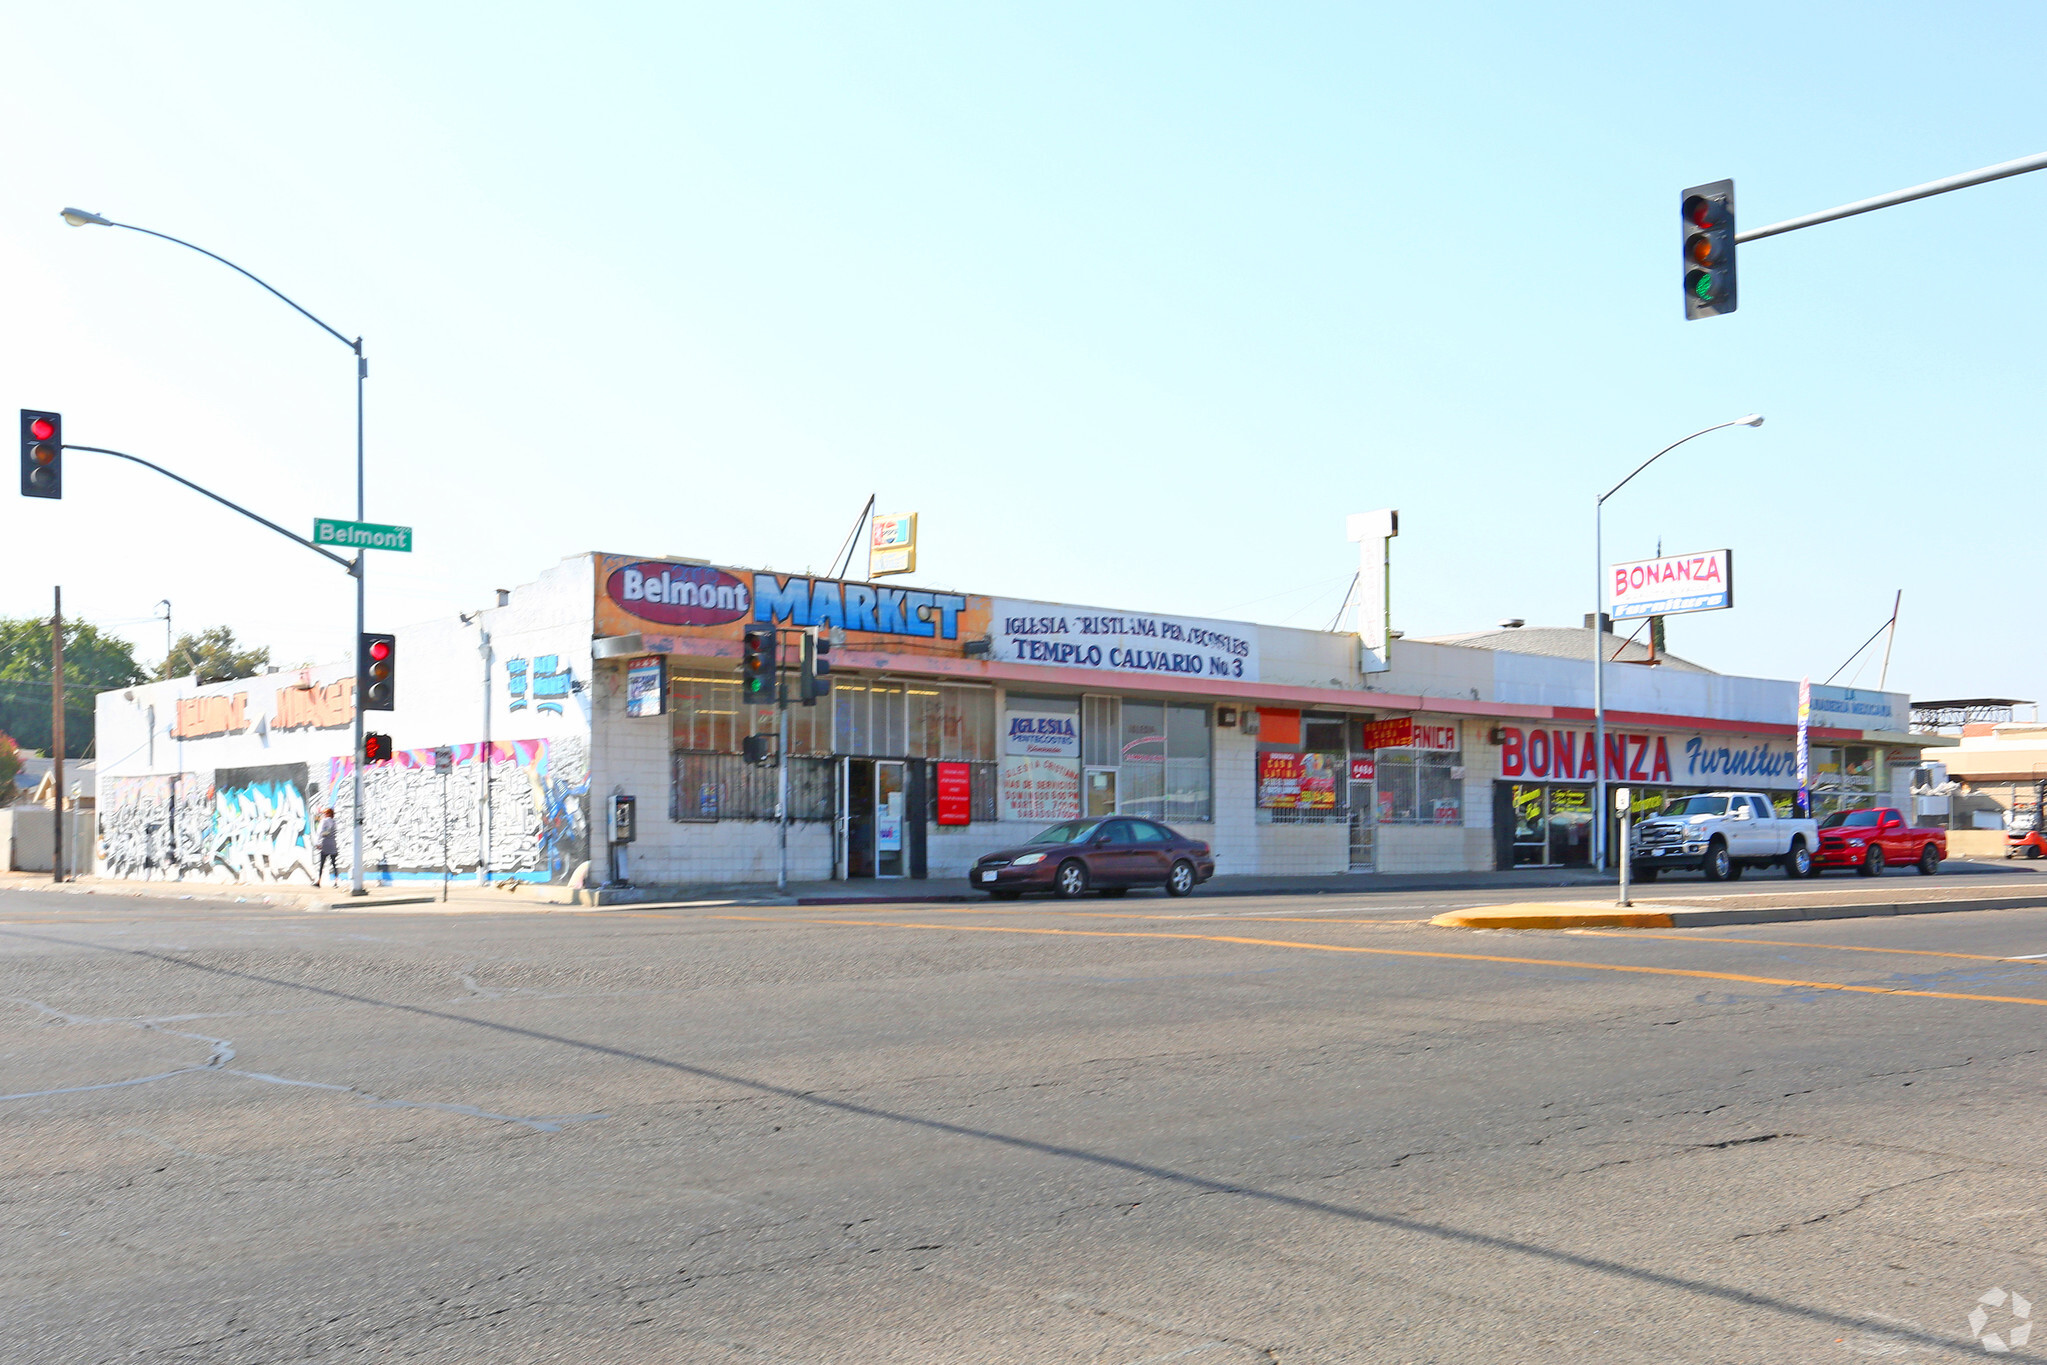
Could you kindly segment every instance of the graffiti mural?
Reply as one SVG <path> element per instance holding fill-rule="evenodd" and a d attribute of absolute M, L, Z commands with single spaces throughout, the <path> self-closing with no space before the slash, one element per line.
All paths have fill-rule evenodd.
<path fill-rule="evenodd" d="M 277 883 L 301 880 L 311 885 L 315 880 L 313 817 L 306 790 L 307 769 L 305 763 L 217 769 L 214 778 L 213 826 L 209 851 L 216 867 L 225 871 L 227 881 Z"/>
<path fill-rule="evenodd" d="M 136 778 L 108 778 L 101 785 L 97 823 L 99 864 L 104 875 L 151 880 L 207 880 L 264 883 L 311 883 L 314 879 L 312 808 L 304 763 L 218 769 L 213 775 L 185 773 Z"/>
<path fill-rule="evenodd" d="M 490 869 L 492 878 L 561 883 L 588 857 L 588 741 L 579 735 L 453 746 L 454 766 L 448 773 L 435 772 L 432 748 L 401 751 L 390 761 L 364 770 L 364 853 L 367 877 L 382 881 L 440 876 L 444 865 L 456 874 L 475 873 L 484 823 L 479 771 L 488 773 Z M 341 756 L 326 764 L 326 787 L 343 831 L 353 819 L 353 762 Z M 342 847 L 345 860 L 349 842 L 344 832 Z"/>
<path fill-rule="evenodd" d="M 524 711 L 529 706 L 529 678 L 531 703 L 537 712 L 564 715 L 565 704 L 573 689 L 571 670 L 561 665 L 559 654 L 539 655 L 530 661 L 520 656 L 506 660 L 506 685 L 509 711 Z"/>
<path fill-rule="evenodd" d="M 212 861 L 208 852 L 213 824 L 214 787 L 211 781 L 197 774 L 185 773 L 135 778 L 109 778 L 101 780 L 98 801 L 99 864 L 103 874 L 117 877 L 170 880 L 204 876 Z"/>

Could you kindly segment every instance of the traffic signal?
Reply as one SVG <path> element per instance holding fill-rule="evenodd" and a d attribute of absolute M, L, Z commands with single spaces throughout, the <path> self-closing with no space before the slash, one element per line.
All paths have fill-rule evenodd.
<path fill-rule="evenodd" d="M 358 691 L 362 709 L 388 711 L 395 709 L 395 637 L 388 634 L 362 633 L 359 638 L 358 669 Z"/>
<path fill-rule="evenodd" d="M 777 649 L 777 631 L 771 626 L 750 626 L 745 629 L 743 650 L 742 698 L 748 704 L 770 704 L 776 701 Z"/>
<path fill-rule="evenodd" d="M 370 732 L 364 735 L 362 759 L 364 763 L 378 763 L 390 761 L 393 756 L 392 738 L 385 734 Z"/>
<path fill-rule="evenodd" d="M 1685 308 L 1687 320 L 1732 313 L 1737 307 L 1735 195 L 1731 178 L 1684 190 L 1681 202 L 1683 238 Z"/>
<path fill-rule="evenodd" d="M 21 466 L 20 491 L 22 496 L 57 499 L 62 497 L 62 455 L 61 414 L 21 409 Z"/>
<path fill-rule="evenodd" d="M 831 642 L 829 634 L 821 628 L 814 628 L 804 633 L 801 645 L 800 696 L 804 705 L 813 707 L 818 699 L 829 695 L 832 689 L 830 658 Z"/>
<path fill-rule="evenodd" d="M 752 734 L 742 738 L 742 753 L 743 759 L 748 765 L 763 766 L 771 762 L 774 756 L 774 737 L 767 734 Z"/>

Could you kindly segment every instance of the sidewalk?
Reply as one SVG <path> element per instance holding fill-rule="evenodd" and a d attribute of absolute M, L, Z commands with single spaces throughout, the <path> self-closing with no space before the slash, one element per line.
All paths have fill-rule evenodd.
<path fill-rule="evenodd" d="M 2036 874 L 2015 879 L 1988 876 L 1924 879 L 1916 877 L 1828 884 L 1794 883 L 1767 891 L 1733 894 L 1631 896 L 1631 906 L 1619 907 L 1612 892 L 1598 900 L 1503 903 L 1444 912 L 1429 922 L 1438 927 L 1463 929 L 1560 930 L 1583 928 L 1692 928 L 1902 915 L 2047 907 L 2047 878 Z"/>

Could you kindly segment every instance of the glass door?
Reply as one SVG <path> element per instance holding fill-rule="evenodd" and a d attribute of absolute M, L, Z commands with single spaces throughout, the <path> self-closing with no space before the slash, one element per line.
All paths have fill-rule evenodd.
<path fill-rule="evenodd" d="M 833 831 L 833 875 L 836 880 L 847 880 L 851 875 L 849 861 L 849 822 L 850 818 L 849 797 L 851 759 L 841 758 L 836 762 Z"/>
<path fill-rule="evenodd" d="M 879 760 L 874 763 L 874 786 L 875 876 L 887 878 L 905 876 L 906 764 L 899 760 Z"/>
<path fill-rule="evenodd" d="M 1088 768 L 1084 777 L 1084 815 L 1089 818 L 1107 817 L 1117 813 L 1117 770 L 1113 768 Z"/>
<path fill-rule="evenodd" d="M 1373 782 L 1352 781 L 1349 789 L 1350 807 L 1349 821 L 1350 843 L 1349 869 L 1354 872 L 1369 872 L 1374 870 L 1374 841 L 1376 802 Z"/>

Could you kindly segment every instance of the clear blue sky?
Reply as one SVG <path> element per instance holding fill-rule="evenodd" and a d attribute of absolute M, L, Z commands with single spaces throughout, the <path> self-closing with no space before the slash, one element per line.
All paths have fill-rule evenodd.
<path fill-rule="evenodd" d="M 1749 225 L 2047 149 L 2038 70 L 2047 13 L 2034 6 L 1441 6 L 1125 4 L 196 7 L 105 3 L 7 8 L 0 236 L 10 290 L 0 361 L 12 405 L 62 409 L 69 440 L 135 450 L 297 526 L 352 510 L 350 354 L 251 285 L 198 255 L 133 234 L 61 224 L 68 203 L 186 237 L 248 266 L 368 346 L 370 519 L 415 525 L 420 551 L 372 559 L 372 628 L 466 609 L 571 553 L 597 548 L 823 570 L 866 496 L 923 515 L 925 582 L 1010 595 L 1326 626 L 1355 564 L 1344 513 L 1398 506 L 1393 621 L 1412 635 L 1581 618 L 1592 594 L 1591 496 L 1656 447 L 1702 425 L 1761 410 L 1769 421 L 1685 446 L 1610 505 L 1608 557 L 1734 546 L 1738 608 L 1672 623 L 1671 647 L 1724 671 L 1823 678 L 1905 597 L 1892 683 L 1923 695 L 2041 693 L 2039 441 L 2042 173 L 1743 247 L 1738 315 L 1686 324 L 1679 295 L 1677 190 L 1732 175 Z M 140 621 L 168 596 L 182 628 L 225 622 L 290 662 L 344 657 L 353 631 L 347 579 L 308 554 L 133 467 L 74 455 L 63 503 L 14 501 L 0 580 L 0 613 L 43 613 L 58 579 L 72 608 L 161 653 L 161 630 Z"/>

